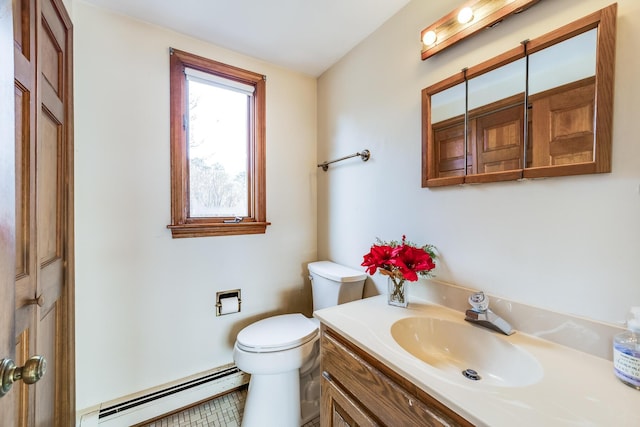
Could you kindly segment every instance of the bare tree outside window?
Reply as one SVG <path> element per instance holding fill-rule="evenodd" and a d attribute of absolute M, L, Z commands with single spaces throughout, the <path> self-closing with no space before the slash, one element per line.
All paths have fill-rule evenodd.
<path fill-rule="evenodd" d="M 247 215 L 247 183 L 248 95 L 231 89 L 191 80 L 188 84 L 189 114 L 188 122 L 190 195 L 190 216 L 195 217 L 231 217 Z"/>

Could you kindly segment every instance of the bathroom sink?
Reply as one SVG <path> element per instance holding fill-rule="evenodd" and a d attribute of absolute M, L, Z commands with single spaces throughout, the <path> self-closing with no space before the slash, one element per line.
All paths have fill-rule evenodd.
<path fill-rule="evenodd" d="M 392 337 L 405 351 L 434 367 L 474 383 L 507 387 L 518 387 L 530 385 L 539 381 L 544 374 L 539 362 L 527 351 L 510 342 L 512 337 L 502 336 L 490 331 L 468 324 L 427 317 L 409 317 L 397 321 L 391 327 Z"/>

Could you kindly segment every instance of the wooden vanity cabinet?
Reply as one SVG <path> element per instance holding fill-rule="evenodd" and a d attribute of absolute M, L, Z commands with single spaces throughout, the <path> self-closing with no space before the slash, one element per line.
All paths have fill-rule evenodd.
<path fill-rule="evenodd" d="M 322 369 L 321 388 L 321 410 L 320 423 L 321 427 L 390 426 L 473 426 L 469 422 L 365 352 L 326 326 L 322 324 L 321 351 L 321 365 Z"/>

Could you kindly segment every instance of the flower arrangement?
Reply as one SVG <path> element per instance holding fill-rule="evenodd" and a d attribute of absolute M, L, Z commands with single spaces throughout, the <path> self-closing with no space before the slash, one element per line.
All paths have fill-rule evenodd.
<path fill-rule="evenodd" d="M 434 246 L 429 244 L 420 247 L 406 240 L 406 236 L 402 235 L 402 242 L 393 241 L 385 243 L 378 238 L 377 243 L 372 246 L 370 252 L 364 255 L 362 264 L 366 269 L 367 273 L 373 275 L 379 270 L 381 274 L 388 276 L 390 281 L 389 302 L 395 305 L 407 306 L 404 292 L 404 281 L 418 281 L 418 276 L 427 277 L 432 277 L 432 270 L 436 267 L 435 262 L 436 255 Z"/>

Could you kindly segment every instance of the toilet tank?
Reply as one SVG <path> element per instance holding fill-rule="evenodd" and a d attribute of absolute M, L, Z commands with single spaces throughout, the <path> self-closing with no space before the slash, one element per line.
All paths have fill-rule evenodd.
<path fill-rule="evenodd" d="M 364 283 L 367 276 L 365 273 L 345 266 L 328 261 L 316 261 L 308 264 L 312 289 L 313 311 L 360 299 L 362 298 Z"/>

